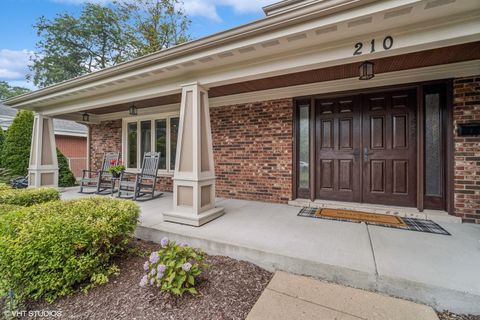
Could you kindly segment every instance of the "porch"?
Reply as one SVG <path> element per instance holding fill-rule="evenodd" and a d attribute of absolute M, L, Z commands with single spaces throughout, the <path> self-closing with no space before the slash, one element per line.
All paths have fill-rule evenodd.
<path fill-rule="evenodd" d="M 445 309 L 466 313 L 480 313 L 480 280 L 477 267 L 480 263 L 480 225 L 453 223 L 433 216 L 429 216 L 449 232 L 451 236 L 439 235 L 351 223 L 297 217 L 300 208 L 281 204 L 218 198 L 216 203 L 225 208 L 225 215 L 198 228 L 163 221 L 162 212 L 168 212 L 173 206 L 172 193 L 165 193 L 161 198 L 139 203 L 142 212 L 136 234 L 140 238 L 157 242 L 165 236 L 178 241 L 186 241 L 193 246 L 200 247 L 210 254 L 224 255 L 252 262 L 270 270 L 282 270 L 294 273 L 312 276 L 345 285 L 384 293 L 428 304 L 439 310 Z M 63 200 L 86 196 L 78 193 L 78 187 L 62 191 Z"/>

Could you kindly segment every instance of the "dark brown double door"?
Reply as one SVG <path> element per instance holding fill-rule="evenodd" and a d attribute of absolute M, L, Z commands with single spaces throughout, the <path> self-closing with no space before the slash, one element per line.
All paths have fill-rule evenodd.
<path fill-rule="evenodd" d="M 317 199 L 323 199 L 407 206 L 416 206 L 416 90 L 407 90 L 329 97 L 315 98 L 315 141 L 316 146 L 315 187 Z"/>

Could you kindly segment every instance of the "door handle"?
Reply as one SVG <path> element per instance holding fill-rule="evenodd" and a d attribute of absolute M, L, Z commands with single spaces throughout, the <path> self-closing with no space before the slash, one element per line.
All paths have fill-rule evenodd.
<path fill-rule="evenodd" d="M 356 160 L 360 155 L 360 150 L 357 148 L 355 148 L 353 152 L 352 153 L 352 154 Z"/>
<path fill-rule="evenodd" d="M 366 146 L 364 149 L 364 161 L 367 162 L 368 160 L 369 155 L 371 155 L 374 153 L 372 152 L 368 152 L 368 148 Z"/>

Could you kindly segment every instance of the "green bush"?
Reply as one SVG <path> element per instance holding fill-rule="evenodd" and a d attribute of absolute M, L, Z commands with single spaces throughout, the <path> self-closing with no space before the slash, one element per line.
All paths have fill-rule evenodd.
<path fill-rule="evenodd" d="M 44 299 L 50 302 L 79 288 L 88 288 L 94 285 L 107 282 L 110 274 L 118 269 L 112 265 L 111 258 L 126 246 L 130 237 L 135 229 L 139 214 L 139 206 L 132 201 L 98 197 L 90 197 L 68 201 L 55 201 L 17 210 L 0 216 L 0 296 L 5 296 L 11 287 L 20 301 Z"/>
<path fill-rule="evenodd" d="M 10 181 L 11 180 L 17 177 L 18 177 L 18 175 L 14 175 L 11 170 L 3 168 L 0 167 L 0 183 L 4 184 L 8 184 Z"/>
<path fill-rule="evenodd" d="M 23 206 L 31 206 L 33 205 L 61 199 L 58 190 L 51 188 L 13 189 L 0 189 L 0 204 L 5 204 Z"/>
<path fill-rule="evenodd" d="M 2 150 L 1 157 L 1 161 L 2 167 L 11 170 L 12 175 L 17 175 L 26 176 L 28 169 L 28 165 L 30 153 L 34 114 L 30 111 L 22 110 L 17 113 L 11 125 L 7 131 Z"/>
<path fill-rule="evenodd" d="M 24 208 L 25 207 L 15 205 L 7 204 L 0 204 L 0 215 L 4 214 L 17 210 Z"/>
<path fill-rule="evenodd" d="M 185 244 L 179 245 L 172 241 L 170 241 L 166 238 L 161 239 L 161 249 L 151 253 L 149 260 L 145 262 L 144 267 L 145 274 L 140 281 L 140 286 L 144 287 L 149 286 L 159 288 L 161 291 L 171 293 L 175 295 L 182 295 L 186 292 L 193 294 L 197 293 L 195 286 L 195 278 L 202 273 L 202 267 L 207 267 L 203 262 L 204 258 L 204 254 L 201 250 L 193 248 Z"/>
<path fill-rule="evenodd" d="M 68 161 L 66 157 L 62 154 L 58 148 L 57 149 L 57 155 L 59 171 L 59 179 L 58 183 L 59 187 L 68 187 L 76 185 L 76 179 L 74 175 L 69 168 Z"/>
<path fill-rule="evenodd" d="M 13 189 L 10 187 L 11 186 L 5 183 L 0 183 L 0 192 L 11 190 Z"/>

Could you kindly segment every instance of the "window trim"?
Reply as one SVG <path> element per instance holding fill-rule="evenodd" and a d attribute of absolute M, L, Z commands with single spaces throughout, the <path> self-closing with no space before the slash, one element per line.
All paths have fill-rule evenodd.
<path fill-rule="evenodd" d="M 128 123 L 137 123 L 137 168 L 126 168 L 126 172 L 140 172 L 141 160 L 140 150 L 141 136 L 140 130 L 142 121 L 151 121 L 151 150 L 155 150 L 156 141 L 155 136 L 156 131 L 155 122 L 157 120 L 166 120 L 166 146 L 167 154 L 165 155 L 166 165 L 166 169 L 159 169 L 157 174 L 164 175 L 173 175 L 174 171 L 170 166 L 171 154 L 171 118 L 180 118 L 180 111 L 175 111 L 173 112 L 169 112 L 147 115 L 126 117 L 122 118 L 122 158 L 126 166 L 128 166 Z"/>

